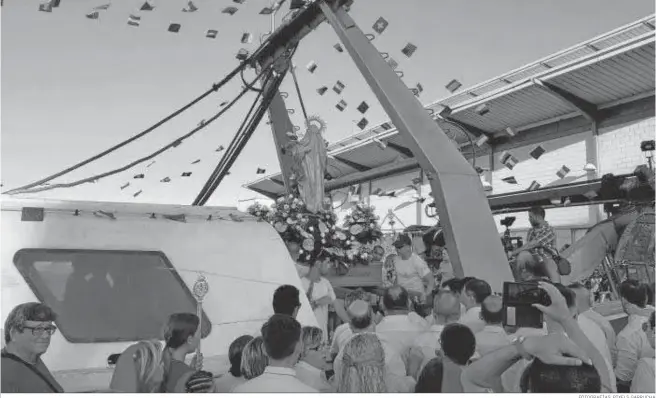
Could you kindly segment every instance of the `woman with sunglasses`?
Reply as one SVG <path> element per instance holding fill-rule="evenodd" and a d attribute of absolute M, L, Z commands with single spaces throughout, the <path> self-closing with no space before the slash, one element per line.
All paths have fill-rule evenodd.
<path fill-rule="evenodd" d="M 51 337 L 57 329 L 54 324 L 57 316 L 50 307 L 40 303 L 33 302 L 19 305 L 12 310 L 5 321 L 4 330 L 5 347 L 2 351 L 1 370 L 1 393 L 59 393 L 64 391 L 57 382 L 41 359 L 41 357 L 49 348 Z"/>

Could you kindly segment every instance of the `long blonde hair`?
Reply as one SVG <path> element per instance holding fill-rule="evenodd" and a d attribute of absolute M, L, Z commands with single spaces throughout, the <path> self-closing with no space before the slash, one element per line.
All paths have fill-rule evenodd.
<path fill-rule="evenodd" d="M 137 393 L 153 393 L 158 391 L 162 381 L 163 376 L 162 363 L 162 346 L 160 342 L 156 341 L 141 341 L 135 345 L 136 350 L 133 355 L 134 364 L 136 369 L 137 381 Z"/>
<path fill-rule="evenodd" d="M 385 380 L 385 355 L 381 342 L 375 334 L 369 333 L 363 333 L 355 336 L 345 345 L 341 370 L 336 376 L 337 386 L 337 393 L 383 393 L 387 392 Z"/>

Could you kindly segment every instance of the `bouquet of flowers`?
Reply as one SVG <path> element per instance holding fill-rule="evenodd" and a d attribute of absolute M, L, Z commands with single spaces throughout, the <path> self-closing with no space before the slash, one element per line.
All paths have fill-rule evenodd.
<path fill-rule="evenodd" d="M 375 208 L 371 206 L 362 203 L 358 203 L 349 214 L 346 215 L 343 226 L 362 244 L 371 244 L 378 241 L 382 236 L 382 232 L 378 223 L 379 218 L 375 213 Z"/>
<path fill-rule="evenodd" d="M 271 211 L 268 207 L 257 202 L 248 207 L 247 212 L 248 213 L 259 220 L 257 221 L 267 221 L 271 215 Z"/>

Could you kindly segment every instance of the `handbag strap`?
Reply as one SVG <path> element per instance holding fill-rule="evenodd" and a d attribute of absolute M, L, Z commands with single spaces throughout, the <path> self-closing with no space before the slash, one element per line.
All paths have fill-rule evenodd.
<path fill-rule="evenodd" d="M 59 389 L 54 386 L 51 381 L 46 378 L 36 367 L 26 362 L 17 356 L 13 354 L 7 352 L 3 350 L 0 357 L 10 359 L 23 365 L 33 372 L 43 380 L 53 392 L 59 392 Z"/>

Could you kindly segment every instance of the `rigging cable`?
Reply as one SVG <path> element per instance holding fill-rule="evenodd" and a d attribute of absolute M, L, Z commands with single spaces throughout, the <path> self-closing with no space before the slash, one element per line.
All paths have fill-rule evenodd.
<path fill-rule="evenodd" d="M 143 137 L 177 116 L 184 112 L 201 101 L 213 92 L 215 92 L 238 74 L 242 70 L 246 67 L 247 63 L 245 60 L 237 66 L 234 70 L 227 75 L 218 83 L 213 84 L 212 87 L 190 102 L 156 123 L 145 130 L 130 138 L 100 153 L 61 171 L 35 182 L 5 192 L 5 194 L 12 194 L 24 191 L 46 183 L 54 179 L 69 173 L 75 170 L 101 158 L 139 139 Z"/>
<path fill-rule="evenodd" d="M 231 102 L 210 118 L 203 124 L 198 126 L 189 132 L 147 156 L 138 159 L 133 162 L 119 168 L 83 179 L 68 183 L 64 183 L 35 188 L 28 188 L 24 189 L 20 188 L 14 189 L 6 194 L 35 193 L 60 188 L 71 188 L 86 183 L 94 182 L 101 179 L 114 175 L 127 170 L 139 164 L 147 161 L 155 157 L 169 149 L 173 148 L 179 145 L 181 141 L 189 138 L 212 123 L 226 112 L 250 90 L 245 87 Z M 264 69 L 256 78 L 256 81 L 268 70 Z"/>
<path fill-rule="evenodd" d="M 254 116 L 248 124 L 247 130 L 240 136 L 236 137 L 236 144 L 232 152 L 230 157 L 226 154 L 213 173 L 213 178 L 210 179 L 194 201 L 192 205 L 204 205 L 210 198 L 220 183 L 243 149 L 262 119 L 281 84 L 285 76 L 286 70 L 273 78 L 271 84 L 265 85 L 265 89 L 264 96 Z"/>
<path fill-rule="evenodd" d="M 299 85 L 297 79 L 295 71 L 295 66 L 292 66 L 290 71 L 293 79 L 296 90 L 300 103 L 306 122 L 307 124 L 308 117 L 304 103 L 301 93 Z"/>

